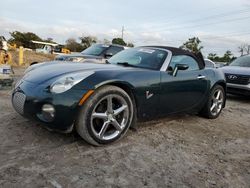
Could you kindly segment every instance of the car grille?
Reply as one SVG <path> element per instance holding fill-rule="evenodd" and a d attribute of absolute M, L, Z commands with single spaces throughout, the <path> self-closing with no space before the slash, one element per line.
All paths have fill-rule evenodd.
<path fill-rule="evenodd" d="M 18 113 L 23 114 L 24 114 L 24 106 L 26 98 L 26 97 L 23 93 L 19 92 L 16 92 L 13 97 L 12 100 L 12 102 L 13 106 Z"/>
<path fill-rule="evenodd" d="M 225 74 L 226 79 L 227 83 L 231 83 L 236 84 L 246 85 L 249 84 L 250 78 L 250 76 L 243 75 L 229 74 Z"/>

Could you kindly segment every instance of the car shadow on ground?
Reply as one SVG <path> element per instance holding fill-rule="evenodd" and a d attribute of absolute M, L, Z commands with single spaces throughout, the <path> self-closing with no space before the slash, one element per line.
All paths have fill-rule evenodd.
<path fill-rule="evenodd" d="M 241 102 L 248 103 L 250 103 L 250 96 L 236 95 L 227 94 L 227 99 L 229 100 Z"/>
<path fill-rule="evenodd" d="M 24 132 L 23 139 L 27 141 L 26 145 L 30 141 L 26 140 L 26 138 L 34 137 L 32 138 L 40 142 L 39 145 L 46 145 L 51 148 L 64 146 L 72 144 L 76 144 L 81 147 L 92 149 L 93 149 L 93 146 L 88 143 L 83 139 L 78 134 L 75 129 L 70 133 L 62 133 L 55 130 L 52 130 L 48 129 L 42 124 L 34 120 L 28 120 L 18 115 L 17 119 L 21 121 L 23 123 L 18 123 L 19 125 L 22 124 L 22 126 L 18 126 L 19 131 Z M 197 116 L 193 114 L 192 115 L 184 114 L 173 114 L 175 115 L 170 115 L 166 117 L 161 117 L 153 119 L 146 121 L 140 121 L 136 122 L 135 126 L 130 128 L 127 134 L 131 136 L 131 134 L 135 136 L 142 131 L 147 131 L 151 132 L 154 128 L 154 127 L 158 125 L 163 126 L 168 122 L 188 121 L 198 117 Z M 12 123 L 10 124 L 14 123 L 16 122 L 10 122 Z"/>

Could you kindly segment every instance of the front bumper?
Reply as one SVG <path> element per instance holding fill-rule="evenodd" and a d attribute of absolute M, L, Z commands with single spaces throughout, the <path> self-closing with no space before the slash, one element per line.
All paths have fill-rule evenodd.
<path fill-rule="evenodd" d="M 75 119 L 76 119 L 79 108 L 79 102 L 82 97 L 88 90 L 80 90 L 72 89 L 63 93 L 59 94 L 53 94 L 48 91 L 48 86 L 44 85 L 39 85 L 25 81 L 21 81 L 18 86 L 14 90 L 12 96 L 12 103 L 15 110 L 20 114 L 25 117 L 30 118 L 37 120 L 49 128 L 64 132 L 70 129 L 74 123 Z M 55 110 L 55 114 L 52 121 L 48 121 L 43 117 L 42 108 L 44 104 L 48 104 L 53 106 Z"/>
<path fill-rule="evenodd" d="M 227 83 L 227 92 L 231 94 L 236 94 L 250 96 L 250 84 L 246 85 L 237 84 Z"/>

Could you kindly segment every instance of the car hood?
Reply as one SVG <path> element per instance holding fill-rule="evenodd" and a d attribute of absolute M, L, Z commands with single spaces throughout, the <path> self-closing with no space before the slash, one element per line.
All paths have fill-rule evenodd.
<path fill-rule="evenodd" d="M 27 71 L 25 72 L 28 72 L 24 75 L 23 80 L 34 83 L 39 84 L 40 84 L 49 80 L 68 74 L 76 72 L 94 71 L 107 70 L 118 70 L 125 69 L 123 70 L 129 69 L 133 69 L 130 67 L 124 67 L 117 65 L 109 64 L 93 63 L 87 62 L 87 63 L 57 62 L 46 62 L 48 63 L 43 63 L 39 65 L 38 65 L 34 68 Z"/>
<path fill-rule="evenodd" d="M 232 66 L 227 66 L 220 68 L 224 73 L 229 74 L 233 74 L 246 75 L 250 75 L 250 67 L 246 67 Z"/>

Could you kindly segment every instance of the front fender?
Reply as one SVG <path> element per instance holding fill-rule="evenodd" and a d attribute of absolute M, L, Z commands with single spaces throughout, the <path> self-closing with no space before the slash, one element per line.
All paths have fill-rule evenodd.
<path fill-rule="evenodd" d="M 135 87 L 131 84 L 123 80 L 115 79 L 111 80 L 107 80 L 100 83 L 96 85 L 95 86 L 94 90 L 95 89 L 99 88 L 105 85 L 116 85 L 120 86 L 118 85 L 123 85 L 131 89 L 132 90 L 134 90 Z"/>
<path fill-rule="evenodd" d="M 215 85 L 219 84 L 223 86 L 223 87 L 226 86 L 226 81 L 224 73 L 219 69 L 206 69 L 206 73 L 208 76 L 210 80 L 210 91 Z"/>

